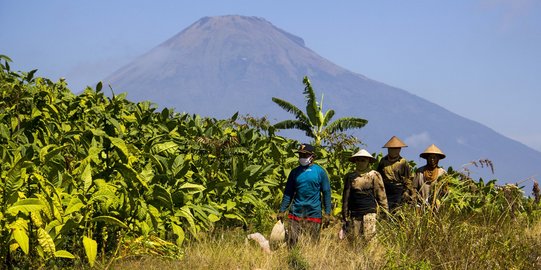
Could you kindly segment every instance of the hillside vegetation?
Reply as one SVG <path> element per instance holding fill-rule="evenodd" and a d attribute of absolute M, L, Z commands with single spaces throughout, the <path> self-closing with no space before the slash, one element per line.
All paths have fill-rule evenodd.
<path fill-rule="evenodd" d="M 131 103 L 123 94 L 106 96 L 101 83 L 75 96 L 64 82 L 34 77 L 35 72 L 14 72 L 9 69 L 10 58 L 0 55 L 0 265 L 5 269 L 98 268 L 161 268 L 172 266 L 189 269 L 248 269 L 257 268 L 334 269 L 433 268 L 443 269 L 472 268 L 528 269 L 541 267 L 539 201 L 525 197 L 521 188 L 512 185 L 496 186 L 494 182 L 475 181 L 451 169 L 441 183 L 442 196 L 432 204 L 440 207 L 438 211 L 407 205 L 399 212 L 380 221 L 377 240 L 367 245 L 353 245 L 337 240 L 338 220 L 324 230 L 322 240 L 316 245 L 302 244 L 296 249 L 276 248 L 271 255 L 262 252 L 251 242 L 246 242 L 246 233 L 269 232 L 281 199 L 286 177 L 297 161 L 294 150 L 299 143 L 276 135 L 268 120 L 235 114 L 230 119 L 213 119 L 162 109 L 148 102 Z M 347 159 L 355 149 L 355 140 L 339 134 L 318 150 L 318 162 L 329 171 L 335 216 L 340 212 L 342 176 L 352 168 Z"/>

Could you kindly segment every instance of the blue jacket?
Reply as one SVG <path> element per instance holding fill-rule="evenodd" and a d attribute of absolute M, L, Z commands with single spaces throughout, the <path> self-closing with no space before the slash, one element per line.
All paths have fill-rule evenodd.
<path fill-rule="evenodd" d="M 322 216 L 322 208 L 321 193 L 323 196 L 323 201 L 326 214 L 330 214 L 331 208 L 331 193 L 329 179 L 325 170 L 320 166 L 316 164 L 312 164 L 308 166 L 299 166 L 292 170 L 289 175 L 280 209 L 280 213 L 286 211 L 292 203 L 289 213 L 298 217 L 306 218 L 304 217 L 321 218 Z"/>

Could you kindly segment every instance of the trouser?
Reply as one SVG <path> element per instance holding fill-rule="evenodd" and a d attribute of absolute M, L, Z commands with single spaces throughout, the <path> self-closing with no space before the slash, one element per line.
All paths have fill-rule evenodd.
<path fill-rule="evenodd" d="M 401 206 L 403 197 L 404 190 L 404 186 L 402 184 L 398 183 L 386 182 L 388 183 L 384 183 L 386 193 L 387 197 L 389 210 L 392 211 L 398 207 Z"/>
<path fill-rule="evenodd" d="M 311 221 L 302 219 L 301 220 L 289 219 L 288 225 L 289 229 L 287 232 L 287 238 L 289 246 L 294 246 L 298 241 L 301 236 L 307 236 L 313 241 L 317 241 L 319 238 L 319 236 L 321 225 L 322 224 Z"/>
<path fill-rule="evenodd" d="M 376 213 L 370 213 L 357 217 L 351 217 L 351 223 L 347 229 L 348 236 L 354 240 L 363 239 L 369 242 L 376 234 Z"/>

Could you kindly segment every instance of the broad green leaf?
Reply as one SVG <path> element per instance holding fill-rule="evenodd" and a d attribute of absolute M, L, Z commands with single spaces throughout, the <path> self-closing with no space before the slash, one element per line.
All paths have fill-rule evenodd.
<path fill-rule="evenodd" d="M 153 178 L 155 175 L 154 170 L 150 163 L 146 163 L 148 164 L 145 166 L 140 174 L 140 176 L 146 183 L 151 182 Z"/>
<path fill-rule="evenodd" d="M 129 227 L 127 225 L 118 219 L 114 217 L 110 216 L 99 216 L 92 219 L 92 222 L 103 222 L 112 225 L 116 226 L 126 229 Z"/>
<path fill-rule="evenodd" d="M 36 225 L 34 226 L 40 227 L 44 224 L 43 223 L 41 216 L 36 212 L 31 212 L 30 215 L 31 221 Z M 44 209 L 46 209 L 45 207 Z"/>
<path fill-rule="evenodd" d="M 54 253 L 54 256 L 58 258 L 62 258 L 75 259 L 75 256 L 71 253 L 65 250 L 59 250 Z"/>
<path fill-rule="evenodd" d="M 221 216 L 221 212 L 223 212 L 218 210 L 219 209 L 224 209 L 224 207 L 221 207 L 217 204 L 211 201 L 209 205 L 202 205 L 200 206 L 205 212 L 219 216 Z"/>
<path fill-rule="evenodd" d="M 137 121 L 137 119 L 133 113 L 132 114 L 126 115 L 122 115 L 122 119 L 127 122 L 131 122 L 133 123 Z"/>
<path fill-rule="evenodd" d="M 25 80 L 29 82 L 32 81 L 33 77 L 34 79 L 34 74 L 36 73 L 37 69 L 34 69 L 27 73 Z"/>
<path fill-rule="evenodd" d="M 208 216 L 209 222 L 210 220 L 213 224 L 214 223 L 220 220 L 221 218 L 218 216 L 214 214 L 209 214 Z"/>
<path fill-rule="evenodd" d="M 189 183 L 185 183 L 180 186 L 180 189 L 193 189 L 195 193 L 200 192 L 201 192 L 206 189 L 205 186 L 197 184 Z"/>
<path fill-rule="evenodd" d="M 9 62 L 13 62 L 8 56 L 1 54 L 0 55 L 0 60 L 4 60 L 6 63 Z"/>
<path fill-rule="evenodd" d="M 260 170 L 262 166 L 260 165 L 251 165 L 247 167 L 246 167 L 245 171 L 248 171 L 249 172 L 249 176 L 253 176 L 255 174 Z"/>
<path fill-rule="evenodd" d="M 168 209 L 172 209 L 173 205 L 172 197 L 171 196 L 170 192 L 166 189 L 159 185 L 154 185 L 152 188 L 153 199 L 158 201 L 160 204 Z"/>
<path fill-rule="evenodd" d="M 176 175 L 183 166 L 184 162 L 184 157 L 181 155 L 180 155 L 176 157 L 171 167 L 172 170 L 175 175 Z"/>
<path fill-rule="evenodd" d="M 181 246 L 185 238 L 185 234 L 183 228 L 178 225 L 173 223 L 172 226 L 173 233 L 177 236 L 176 243 L 179 246 Z"/>
<path fill-rule="evenodd" d="M 116 196 L 114 192 L 109 189 L 103 187 L 97 191 L 93 192 L 89 202 L 87 203 L 89 204 L 96 201 L 100 201 L 109 203 L 113 203 L 118 201 L 118 197 Z"/>
<path fill-rule="evenodd" d="M 10 252 L 14 252 L 21 246 L 16 242 L 14 242 L 10 244 L 9 247 Z"/>
<path fill-rule="evenodd" d="M 38 241 L 44 252 L 48 254 L 54 254 L 56 250 L 55 244 L 51 236 L 42 228 L 38 228 Z"/>
<path fill-rule="evenodd" d="M 210 226 L 211 223 L 209 219 L 208 220 L 208 215 L 203 209 L 200 205 L 193 205 L 191 209 L 193 212 L 194 219 L 197 221 L 201 221 L 204 225 L 204 227 L 206 227 Z"/>
<path fill-rule="evenodd" d="M 74 212 L 76 212 L 80 210 L 84 205 L 82 201 L 78 198 L 77 197 L 73 197 L 68 204 L 68 205 L 65 210 L 64 215 L 68 215 Z"/>
<path fill-rule="evenodd" d="M 108 134 L 104 133 L 106 132 L 100 129 L 91 129 L 90 131 L 94 136 L 99 137 L 105 136 Z"/>
<path fill-rule="evenodd" d="M 57 107 L 53 104 L 48 104 L 44 107 L 46 108 L 45 111 L 52 112 L 54 116 L 57 116 L 59 112 L 58 111 Z"/>
<path fill-rule="evenodd" d="M 119 155 L 123 162 L 128 162 L 129 152 L 129 151 L 123 139 L 113 137 L 109 137 L 109 138 L 111 142 L 115 147 L 115 148 L 119 150 Z"/>
<path fill-rule="evenodd" d="M 44 154 L 42 162 L 46 162 L 50 160 L 51 158 L 60 153 L 69 146 L 67 145 L 62 145 L 64 146 L 57 147 L 54 149 Z M 42 158 L 41 153 L 40 151 L 40 159 Z"/>
<path fill-rule="evenodd" d="M 50 148 L 53 148 L 57 146 L 58 145 L 51 144 L 49 145 L 44 146 L 46 147 L 41 148 L 39 155 L 41 163 L 42 162 L 46 161 L 45 160 L 45 156 L 49 151 Z"/>
<path fill-rule="evenodd" d="M 19 120 L 18 122 L 17 118 L 11 118 L 11 127 L 10 125 L 11 130 L 17 130 L 18 124 L 19 126 Z"/>
<path fill-rule="evenodd" d="M 34 107 L 33 109 L 32 107 L 31 118 L 33 119 L 42 115 L 42 112 L 38 109 Z"/>
<path fill-rule="evenodd" d="M 21 187 L 22 187 L 27 176 L 26 171 L 27 168 L 34 166 L 33 162 L 27 161 L 18 154 L 15 158 L 17 160 L 15 163 L 7 173 L 5 177 L 5 196 L 8 197 L 3 199 L 9 202 L 14 199 L 16 198 L 12 198 L 12 195 L 19 191 Z"/>
<path fill-rule="evenodd" d="M 246 203 L 249 203 L 256 207 L 260 206 L 262 204 L 261 200 L 257 199 L 255 195 L 254 197 L 254 192 L 245 192 L 242 196 L 242 201 Z"/>
<path fill-rule="evenodd" d="M 41 199 L 33 198 L 29 198 L 18 201 L 8 208 L 6 212 L 12 215 L 16 215 L 19 211 L 24 213 L 27 214 L 33 211 L 38 211 L 44 208 L 45 207 L 40 200 Z"/>
<path fill-rule="evenodd" d="M 236 207 L 236 202 L 235 202 L 231 200 L 227 200 L 226 207 L 226 211 L 230 211 L 232 209 Z"/>
<path fill-rule="evenodd" d="M 74 221 L 74 219 L 68 219 L 63 225 L 58 233 L 58 235 L 64 235 L 73 233 L 73 230 L 79 227 L 80 223 L 79 225 L 78 221 Z"/>
<path fill-rule="evenodd" d="M 66 123 L 61 123 L 62 131 L 66 132 L 70 132 L 72 130 L 72 126 Z"/>
<path fill-rule="evenodd" d="M 0 123 L 0 137 L 1 137 L 7 140 L 8 138 L 9 140 L 11 136 L 10 133 L 9 128 L 4 123 Z"/>
<path fill-rule="evenodd" d="M 92 267 L 94 266 L 95 260 L 97 256 L 97 249 L 98 251 L 97 243 L 96 241 L 86 236 L 84 236 L 83 239 L 83 247 L 84 245 L 86 255 L 90 265 Z"/>
<path fill-rule="evenodd" d="M 324 117 L 323 113 L 320 108 L 318 115 L 318 124 L 319 130 L 317 131 L 321 132 L 323 127 L 324 121 Z"/>
<path fill-rule="evenodd" d="M 62 220 L 57 219 L 52 221 L 47 224 L 46 223 L 45 229 L 47 232 L 51 232 L 54 228 L 54 232 L 53 237 L 55 237 L 62 228 L 64 225 L 62 222 Z"/>
<path fill-rule="evenodd" d="M 247 223 L 245 219 L 241 216 L 237 214 L 231 213 L 227 213 L 229 214 L 224 214 L 224 217 L 231 219 L 236 219 L 241 221 L 245 224 Z"/>
<path fill-rule="evenodd" d="M 96 93 L 99 93 L 102 89 L 102 87 L 103 85 L 101 81 L 99 82 L 98 82 L 95 88 L 96 89 Z"/>
<path fill-rule="evenodd" d="M 160 219 L 161 213 L 159 209 L 158 209 L 154 206 L 150 204 L 147 205 L 148 209 L 148 212 L 153 219 L 158 220 Z"/>
<path fill-rule="evenodd" d="M 140 177 L 139 177 L 137 172 L 131 167 L 123 163 L 118 163 L 117 162 L 116 167 L 119 171 L 126 181 L 130 181 L 133 182 L 135 181 L 139 183 L 144 187 L 147 189 L 149 188 L 147 183 Z"/>
<path fill-rule="evenodd" d="M 99 164 L 100 162 L 100 160 L 99 155 L 102 153 L 103 149 L 101 146 L 96 146 L 94 145 L 90 147 L 87 153 L 87 158 L 84 159 L 86 159 L 94 161 L 94 162 Z"/>
<path fill-rule="evenodd" d="M 149 155 L 150 160 L 151 160 L 154 165 L 155 170 L 159 173 L 163 173 L 166 169 L 165 170 L 164 164 L 161 163 L 160 160 L 157 155 Z"/>
<path fill-rule="evenodd" d="M 12 231 L 13 237 L 16 241 L 25 254 L 28 254 L 29 250 L 29 237 L 27 231 L 20 228 L 13 228 Z"/>
<path fill-rule="evenodd" d="M 84 189 L 85 193 L 88 192 L 89 189 L 92 184 L 92 168 L 89 162 L 85 167 L 85 168 L 81 176 L 84 186 Z"/>
<path fill-rule="evenodd" d="M 195 236 L 196 231 L 196 227 L 193 215 L 192 214 L 189 207 L 187 206 L 183 206 L 182 208 L 177 211 L 176 211 L 175 215 L 178 216 L 185 218 L 188 222 L 190 231 L 191 231 L 194 236 Z"/>
<path fill-rule="evenodd" d="M 174 142 L 168 141 L 169 142 L 161 143 L 157 144 L 152 146 L 152 153 L 155 154 L 159 154 L 163 152 L 171 155 L 175 154 L 179 146 Z"/>
<path fill-rule="evenodd" d="M 146 220 L 144 221 L 136 220 L 135 222 L 136 226 L 141 232 L 142 235 L 148 235 L 149 233 L 153 231 L 153 229 Z"/>

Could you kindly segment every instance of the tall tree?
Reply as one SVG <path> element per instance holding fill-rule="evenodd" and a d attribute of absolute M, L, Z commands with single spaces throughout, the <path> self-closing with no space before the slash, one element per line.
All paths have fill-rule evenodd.
<path fill-rule="evenodd" d="M 366 120 L 361 118 L 351 117 L 344 117 L 332 122 L 330 122 L 336 111 L 330 110 L 324 113 L 322 109 L 323 105 L 323 95 L 320 103 L 317 102 L 314 91 L 311 85 L 309 78 L 306 75 L 303 79 L 303 83 L 305 86 L 303 93 L 306 97 L 306 112 L 304 112 L 294 105 L 284 100 L 274 97 L 272 99 L 276 104 L 286 111 L 291 113 L 295 116 L 296 120 L 285 120 L 275 124 L 274 127 L 277 129 L 297 129 L 305 132 L 306 136 L 313 138 L 315 145 L 321 145 L 321 142 L 337 131 L 342 132 L 349 129 L 360 128 L 364 127 L 369 122 Z"/>

